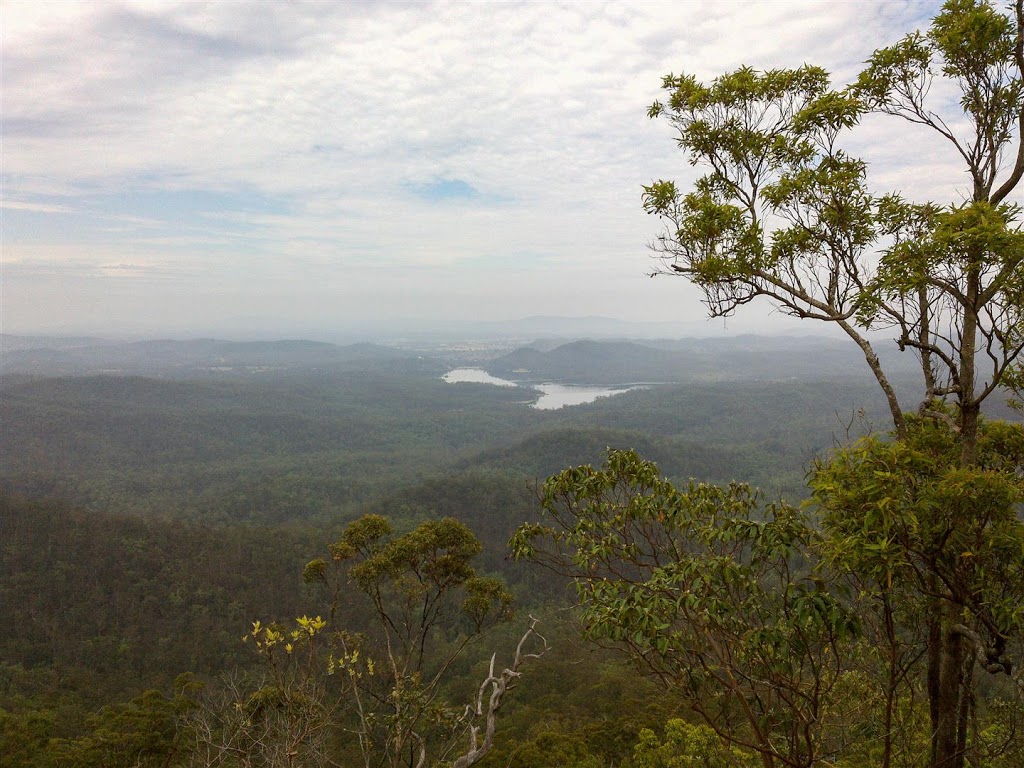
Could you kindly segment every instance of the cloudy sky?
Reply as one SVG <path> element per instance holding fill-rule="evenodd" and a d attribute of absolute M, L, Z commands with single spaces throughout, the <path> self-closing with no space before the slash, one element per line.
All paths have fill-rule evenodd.
<path fill-rule="evenodd" d="M 652 262 L 645 245 L 659 227 L 640 207 L 641 186 L 658 178 L 693 179 L 667 125 L 644 116 L 667 72 L 690 72 L 706 79 L 746 63 L 761 68 L 821 64 L 841 83 L 853 77 L 872 50 L 927 24 L 938 3 L 883 0 L 644 2 L 178 2 L 3 0 L 2 13 L 2 320 L 4 332 L 142 332 L 288 335 L 378 324 L 415 328 L 471 319 L 503 320 L 533 315 L 600 315 L 635 321 L 672 321 L 691 334 L 704 316 L 694 291 L 681 280 L 647 278 Z M 950 152 L 897 125 L 867 124 L 857 140 L 871 162 L 873 183 L 956 195 L 961 179 Z M 774 321 L 762 307 L 730 322 L 737 331 L 765 328 Z"/>

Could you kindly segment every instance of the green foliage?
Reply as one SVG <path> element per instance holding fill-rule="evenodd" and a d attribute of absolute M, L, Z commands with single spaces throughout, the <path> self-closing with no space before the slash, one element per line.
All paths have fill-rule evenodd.
<path fill-rule="evenodd" d="M 5 765 L 9 768 L 28 768 L 41 764 L 44 751 L 53 731 L 54 717 L 52 712 L 45 710 L 32 710 L 25 712 L 10 712 L 0 707 L 0 754 L 4 755 Z"/>
<path fill-rule="evenodd" d="M 510 543 L 513 554 L 574 577 L 581 609 L 581 622 L 588 638 L 618 642 L 642 665 L 686 694 L 693 709 L 737 744 L 802 765 L 811 765 L 824 746 L 827 711 L 840 681 L 842 648 L 858 635 L 858 621 L 833 586 L 811 573 L 794 568 L 801 559 L 812 562 L 821 539 L 803 512 L 787 505 L 760 506 L 756 493 L 746 486 L 717 487 L 694 483 L 681 492 L 659 474 L 657 467 L 629 451 L 610 451 L 601 468 L 583 466 L 566 470 L 545 482 L 541 500 L 548 522 L 522 526 Z M 740 717 L 745 726 L 725 725 Z"/>
<path fill-rule="evenodd" d="M 878 398 L 858 382 L 855 358 L 832 343 L 741 338 L 727 341 L 686 340 L 656 348 L 608 343 L 565 352 L 542 375 L 611 376 L 610 383 L 624 383 L 645 370 L 644 381 L 689 381 L 687 386 L 659 386 L 560 411 L 536 411 L 501 393 L 512 388 L 456 386 L 419 375 L 334 374 L 250 377 L 223 381 L 160 381 L 106 377 L 4 382 L 5 396 L 0 404 L 0 483 L 29 496 L 54 496 L 95 512 L 192 520 L 207 525 L 337 525 L 371 510 L 406 524 L 432 517 L 454 516 L 471 523 L 489 547 L 502 545 L 531 508 L 534 482 L 572 463 L 595 462 L 606 447 L 633 447 L 656 459 L 672 477 L 726 482 L 739 476 L 772 488 L 787 473 L 786 492 L 799 493 L 805 461 L 830 442 L 836 411 L 849 412 Z M 500 558 L 491 550 L 484 554 L 488 571 L 500 568 Z M 808 381 L 797 388 L 778 380 L 791 375 Z M 502 473 L 506 482 L 483 477 L 479 470 Z"/>
<path fill-rule="evenodd" d="M 884 763 L 921 753 L 929 739 L 917 676 L 925 653 L 930 601 L 939 598 L 955 606 L 945 629 L 965 642 L 961 669 L 972 675 L 974 660 L 1000 676 L 977 703 L 969 752 L 995 759 L 1020 748 L 1012 727 L 1023 714 L 1016 699 L 1011 645 L 1022 637 L 1021 607 L 1024 603 L 1024 525 L 1017 515 L 1024 455 L 1024 426 L 999 422 L 982 425 L 978 467 L 960 467 L 958 437 L 941 420 L 914 417 L 905 442 L 868 437 L 818 467 L 811 481 L 823 516 L 820 530 L 810 511 L 779 505 L 761 506 L 757 494 L 744 486 L 717 487 L 693 483 L 681 491 L 661 476 L 656 466 L 627 451 L 610 451 L 602 467 L 572 467 L 546 481 L 541 495 L 545 521 L 522 526 L 509 544 L 514 554 L 574 578 L 583 632 L 589 639 L 619 645 L 642 667 L 682 695 L 712 729 L 745 753 L 807 766 L 827 753 L 848 766 Z M 647 758 L 667 757 L 647 734 Z M 726 750 L 714 759 L 738 759 Z M 1008 734 L 996 747 L 994 733 Z"/>
<path fill-rule="evenodd" d="M 1002 672 L 1007 640 L 1024 632 L 1024 524 L 1016 511 L 1024 496 L 1021 471 L 1024 466 L 1024 425 L 1000 422 L 981 424 L 977 464 L 962 468 L 958 436 L 943 421 L 916 417 L 908 420 L 908 437 L 901 442 L 868 437 L 819 464 L 810 478 L 815 500 L 822 508 L 828 555 L 833 566 L 856 572 L 884 590 L 901 583 L 922 599 L 943 598 L 957 607 L 958 619 L 988 638 L 985 665 Z"/>
<path fill-rule="evenodd" d="M 961 108 L 974 125 L 973 162 L 997 154 L 1012 139 L 1014 126 L 1021 112 L 1022 92 L 1021 72 L 1015 58 L 1019 33 L 1012 18 L 1000 12 L 987 0 L 948 0 L 934 20 L 928 34 L 913 33 L 893 46 L 876 50 L 856 84 L 856 93 L 874 108 L 934 126 L 934 115 L 927 115 L 924 101 L 933 79 L 939 72 L 954 82 L 961 93 Z M 985 184 L 986 178 L 996 170 L 977 163 L 975 182 Z"/>
<path fill-rule="evenodd" d="M 891 765 L 900 693 L 915 694 L 908 649 L 917 645 L 911 616 L 923 625 L 931 741 L 928 765 L 955 768 L 979 758 L 975 662 L 992 671 L 1009 671 L 1005 647 L 1020 632 L 1021 562 L 1019 463 L 1015 446 L 1004 444 L 998 468 L 988 468 L 980 417 L 983 404 L 1004 385 L 1020 394 L 1020 358 L 1024 351 L 1024 243 L 1020 205 L 1007 202 L 1024 177 L 1024 2 L 1014 0 L 1003 13 L 987 0 L 947 0 L 926 33 L 914 32 L 895 45 L 877 50 L 853 86 L 834 92 L 825 73 L 812 67 L 760 73 L 746 66 L 704 85 L 691 76 L 665 77 L 668 104 L 655 103 L 647 114 L 670 121 L 690 162 L 706 170 L 689 191 L 664 180 L 644 189 L 644 208 L 664 221 L 665 229 L 652 246 L 663 258 L 663 273 L 685 276 L 702 289 L 712 316 L 725 316 L 761 296 L 793 316 L 835 323 L 858 345 L 890 408 L 895 443 L 870 439 L 844 453 L 814 479 L 831 537 L 829 562 L 869 585 L 887 653 L 882 764 Z M 868 191 L 866 165 L 842 151 L 839 138 L 870 111 L 893 115 L 934 132 L 951 146 L 972 179 L 966 203 L 908 203 L 898 194 L 877 196 Z M 899 351 L 911 350 L 920 366 L 920 421 L 906 415 L 889 368 L 882 364 L 866 331 L 894 329 Z M 936 80 L 959 93 L 962 114 L 943 117 L 928 104 Z"/>
<path fill-rule="evenodd" d="M 651 729 L 642 730 L 634 752 L 633 763 L 636 768 L 755 768 L 760 762 L 755 756 L 729 746 L 710 728 L 704 725 L 693 725 L 681 719 L 671 719 L 665 725 L 663 738 L 659 739 L 658 735 Z"/>
<path fill-rule="evenodd" d="M 894 46 L 877 50 L 856 83 L 843 91 L 831 91 L 826 73 L 814 67 L 761 72 L 745 67 L 703 85 L 690 75 L 665 77 L 668 103 L 655 102 L 647 114 L 670 121 L 690 162 L 707 169 L 688 192 L 665 180 L 644 188 L 644 208 L 667 225 L 652 247 L 663 256 L 665 274 L 683 275 L 703 290 L 711 315 L 726 316 L 757 297 L 765 297 L 788 315 L 836 323 L 859 347 L 887 399 L 895 428 L 902 437 L 904 409 L 864 330 L 897 328 L 899 350 L 913 349 L 920 358 L 924 401 L 954 395 L 963 411 L 964 457 L 972 455 L 973 414 L 1005 376 L 1010 383 L 1023 346 L 1021 264 L 1024 253 L 1018 206 L 1004 202 L 1024 176 L 1024 152 L 1012 153 L 1013 140 L 1023 141 L 1024 65 L 1020 2 L 1005 15 L 983 0 L 952 0 L 944 5 L 927 34 L 913 33 Z M 840 149 L 838 137 L 871 110 L 887 113 L 930 128 L 952 144 L 974 183 L 971 200 L 961 205 L 908 204 L 897 195 L 876 196 L 868 191 L 865 163 Z M 971 130 L 962 139 L 925 103 L 935 77 L 947 78 L 958 91 Z M 991 382 L 976 389 L 974 357 L 980 343 L 992 364 Z M 876 271 L 876 252 L 885 252 Z"/>
<path fill-rule="evenodd" d="M 338 541 L 329 546 L 332 561 L 344 570 L 343 580 L 337 580 L 327 569 L 324 560 L 313 560 L 306 567 L 303 578 L 309 583 L 319 582 L 332 587 L 334 611 L 338 606 L 346 583 L 368 597 L 376 614 L 378 627 L 384 631 L 389 645 L 394 642 L 404 655 L 401 667 L 405 672 L 422 671 L 431 632 L 436 628 L 448 625 L 460 617 L 469 621 L 469 634 L 476 635 L 493 625 L 511 619 L 513 596 L 497 579 L 478 576 L 470 562 L 482 551 L 481 543 L 465 524 L 452 518 L 425 521 L 409 532 L 398 536 L 387 519 L 378 515 L 368 514 L 346 526 Z"/>
<path fill-rule="evenodd" d="M 424 520 L 414 529 L 398 534 L 387 517 L 368 513 L 345 527 L 337 541 L 329 545 L 330 562 L 316 558 L 305 567 L 304 581 L 324 585 L 329 590 L 331 623 L 352 604 L 352 592 L 367 598 L 373 620 L 365 635 L 335 626 L 326 638 L 329 654 L 323 671 L 339 682 L 341 700 L 347 702 L 348 722 L 340 719 L 353 735 L 365 763 L 399 766 L 420 755 L 443 761 L 472 729 L 471 751 L 477 749 L 476 734 L 481 727 L 473 721 L 488 714 L 487 729 L 492 730 L 490 713 L 485 713 L 482 702 L 484 688 L 499 702 L 509 681 L 517 677 L 522 658 L 518 650 L 512 672 L 496 672 L 491 666 L 476 706 L 453 706 L 443 688 L 449 683 L 456 663 L 473 640 L 478 639 L 486 630 L 512 619 L 513 596 L 498 578 L 478 576 L 471 562 L 481 553 L 481 543 L 465 524 L 452 518 Z M 281 630 L 254 626 L 253 635 L 261 652 L 273 663 L 273 648 L 282 644 L 287 654 L 292 654 L 292 645 Z M 326 620 L 299 620 L 300 629 L 292 633 L 292 643 L 306 640 L 302 630 L 306 628 L 310 641 L 327 625 Z M 519 648 L 533 633 L 532 625 Z"/>
<path fill-rule="evenodd" d="M 425 522 L 409 533 L 393 539 L 382 545 L 378 543 L 380 538 L 388 533 L 378 520 L 369 515 L 350 525 L 341 539 L 346 540 L 353 528 L 366 523 L 372 530 L 356 534 L 366 543 L 364 547 L 356 549 L 356 553 L 366 556 L 349 570 L 350 577 L 363 591 L 368 591 L 385 579 L 397 585 L 407 581 L 403 577 L 408 570 L 413 578 L 408 583 L 413 599 L 420 599 L 423 590 L 432 588 L 440 590 L 451 586 L 462 585 L 474 575 L 469 563 L 483 548 L 466 525 L 451 518 Z M 332 552 L 337 553 L 340 549 L 332 547 Z"/>
<path fill-rule="evenodd" d="M 230 531 L 195 524 L 86 512 L 58 502 L 30 501 L 0 493 L 0 556 L 5 574 L 0 581 L 0 656 L 8 663 L 19 663 L 29 670 L 56 668 L 97 703 L 133 695 L 143 688 L 168 686 L 183 670 L 209 675 L 245 662 L 246 655 L 236 642 L 239 628 L 264 611 L 299 613 L 304 600 L 295 565 L 315 551 L 317 535 L 310 531 L 240 528 Z"/>
<path fill-rule="evenodd" d="M 53 739 L 47 744 L 46 759 L 52 765 L 74 768 L 157 768 L 171 764 L 182 751 L 181 737 L 177 729 L 177 720 L 193 706 L 189 694 L 196 689 L 196 684 L 187 676 L 182 676 L 176 683 L 176 692 L 171 698 L 156 690 L 148 690 L 127 703 L 105 707 L 86 722 L 87 735 L 71 739 Z"/>
<path fill-rule="evenodd" d="M 6 427 L 0 437 L 0 479 L 27 493 L 57 495 L 85 507 L 128 514 L 185 517 L 208 523 L 280 523 L 357 517 L 364 504 L 447 464 L 469 450 L 492 446 L 494 434 L 518 436 L 548 417 L 517 402 L 506 388 L 460 389 L 440 380 L 435 372 L 398 374 L 370 370 L 338 373 L 329 371 L 257 376 L 216 381 L 168 381 L 114 376 L 5 381 L 0 417 Z"/>
<path fill-rule="evenodd" d="M 841 283 L 832 286 L 800 280 L 799 276 L 814 270 L 822 260 L 834 265 L 844 256 L 857 255 L 874 236 L 869 199 L 863 188 L 864 164 L 833 148 L 838 131 L 855 125 L 864 109 L 854 97 L 829 90 L 828 75 L 818 67 L 759 72 L 747 67 L 719 77 L 706 87 L 690 76 L 667 76 L 662 86 L 670 94 L 667 105 L 655 102 L 648 115 L 667 118 L 678 131 L 678 143 L 688 154 L 691 164 L 708 166 L 712 170 L 696 182 L 693 193 L 680 193 L 672 182 L 660 181 L 644 189 L 644 209 L 668 222 L 668 228 L 654 246 L 666 255 L 670 273 L 684 274 L 703 289 L 712 315 L 727 315 L 759 293 L 769 295 L 792 314 L 822 316 L 829 301 L 842 313 L 852 298 L 853 285 Z M 770 233 L 765 230 L 766 219 L 783 222 Z"/>

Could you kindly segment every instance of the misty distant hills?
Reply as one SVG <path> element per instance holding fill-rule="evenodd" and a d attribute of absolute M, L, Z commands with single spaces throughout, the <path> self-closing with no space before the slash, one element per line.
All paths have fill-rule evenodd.
<path fill-rule="evenodd" d="M 730 381 L 824 380 L 869 377 L 861 352 L 847 339 L 816 336 L 786 337 L 744 335 L 731 337 L 645 340 L 619 339 L 556 341 L 544 338 L 487 362 L 484 367 L 493 375 L 525 383 L 552 382 L 616 387 L 633 383 L 673 383 Z M 448 364 L 459 365 L 458 354 L 433 354 L 368 343 L 345 345 L 306 340 L 248 341 L 244 342 L 208 339 L 121 342 L 90 338 L 53 338 L 1 335 L 0 373 L 40 376 L 131 375 L 182 378 L 304 370 L 313 371 L 382 369 L 439 376 Z M 890 374 L 897 379 L 914 372 L 914 356 L 896 352 L 892 343 L 883 339 L 878 342 L 878 352 Z"/>
<path fill-rule="evenodd" d="M 19 335 L 0 333 L 0 349 L 5 355 L 13 352 L 29 350 L 63 350 L 94 346 L 102 346 L 113 342 L 99 337 L 57 336 L 41 336 Z"/>
<path fill-rule="evenodd" d="M 733 380 L 767 380 L 861 378 L 869 375 L 859 349 L 847 340 L 822 337 L 768 337 L 745 335 L 735 337 L 640 341 L 575 341 L 550 348 L 545 342 L 521 348 L 489 362 L 485 367 L 492 375 L 519 381 L 547 381 L 610 386 L 631 383 L 683 382 Z M 898 376 L 913 373 L 915 364 L 912 356 L 886 351 L 884 341 L 879 351 L 889 370 Z"/>
<path fill-rule="evenodd" d="M 509 335 L 528 338 L 534 336 L 545 338 L 559 337 L 566 338 L 649 338 L 666 337 L 689 332 L 694 323 L 629 321 L 600 316 L 567 317 L 555 316 L 531 316 L 515 320 L 498 322 L 482 322 L 475 325 L 474 330 L 478 333 L 485 333 L 489 335 Z M 702 328 L 707 324 L 701 323 Z"/>
<path fill-rule="evenodd" d="M 0 371 L 6 374 L 63 375 L 85 375 L 99 373 L 134 375 L 169 375 L 184 376 L 224 372 L 237 372 L 317 367 L 358 366 L 411 358 L 411 353 L 388 347 L 366 343 L 340 346 L 322 342 L 299 340 L 236 342 L 212 339 L 139 341 L 125 343 L 83 339 L 51 340 L 5 335 L 2 340 L 3 355 L 0 359 Z"/>

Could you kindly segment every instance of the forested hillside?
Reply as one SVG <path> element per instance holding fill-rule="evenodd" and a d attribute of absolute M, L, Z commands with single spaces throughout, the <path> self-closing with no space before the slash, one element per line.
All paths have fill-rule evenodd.
<path fill-rule="evenodd" d="M 760 379 L 756 368 L 741 381 L 708 382 L 715 372 L 691 360 L 686 384 L 668 382 L 568 410 L 541 412 L 524 406 L 532 389 L 443 383 L 444 363 L 423 359 L 418 373 L 366 369 L 343 371 L 295 368 L 258 374 L 228 373 L 198 381 L 104 375 L 64 378 L 5 377 L 0 412 L 5 428 L 0 436 L 0 480 L 16 491 L 54 494 L 79 504 L 118 512 L 183 516 L 205 521 L 288 521 L 353 515 L 363 503 L 426 474 L 495 461 L 496 453 L 548 433 L 581 435 L 558 448 L 556 436 L 502 467 L 537 478 L 568 464 L 596 460 L 595 447 L 629 447 L 645 440 L 668 441 L 656 455 L 665 457 L 669 474 L 723 480 L 743 477 L 760 484 L 777 485 L 780 477 L 799 478 L 809 459 L 837 438 L 866 431 L 880 412 L 878 396 L 864 377 L 840 368 L 800 383 Z M 621 351 L 622 344 L 593 344 L 589 365 L 599 367 Z M 714 463 L 685 445 L 713 445 L 724 453 Z M 817 347 L 802 353 L 799 341 L 787 345 L 791 359 L 815 359 Z M 610 428 L 634 434 L 582 437 L 596 428 Z M 690 466 L 672 464 L 677 448 L 696 459 Z"/>
<path fill-rule="evenodd" d="M 381 368 L 376 352 L 371 363 L 343 368 L 295 363 L 276 370 L 203 372 L 200 378 L 96 375 L 44 378 L 20 374 L 3 377 L 0 477 L 4 490 L 0 537 L 4 734 L 9 745 L 31 731 L 39 740 L 25 765 L 48 764 L 47 740 L 91 734 L 88 718 L 106 704 L 126 701 L 148 687 L 171 697 L 177 675 L 188 672 L 213 683 L 226 670 L 258 669 L 259 659 L 240 639 L 256 619 L 282 619 L 326 610 L 323 599 L 302 582 L 302 567 L 320 554 L 346 524 L 367 513 L 384 516 L 404 531 L 429 520 L 450 517 L 466 522 L 484 545 L 478 568 L 502 576 L 518 596 L 520 615 L 564 604 L 567 583 L 507 557 L 506 543 L 519 525 L 538 518 L 541 480 L 567 466 L 600 462 L 607 447 L 635 448 L 681 482 L 691 477 L 715 483 L 752 478 L 773 493 L 802 494 L 807 463 L 847 433 L 867 431 L 880 403 L 871 388 L 844 371 L 799 385 L 749 376 L 745 382 L 723 382 L 692 360 L 684 383 L 670 382 L 554 412 L 532 409 L 528 389 L 442 382 L 439 374 L 458 361 L 418 358 L 414 368 Z M 508 729 L 521 744 L 518 759 L 538 765 L 561 749 L 569 760 L 628 755 L 642 727 L 660 727 L 675 705 L 654 701 L 612 657 L 595 656 L 580 669 L 581 647 L 565 617 L 554 611 L 544 619 L 552 649 L 542 678 L 524 683 L 520 697 L 508 704 Z M 631 347 L 611 343 L 586 345 L 595 371 L 613 359 L 628 368 Z M 536 726 L 568 683 L 579 699 L 542 730 Z M 496 651 L 515 641 L 511 626 L 490 641 Z M 345 619 L 357 629 L 369 619 L 353 606 Z M 269 347 L 243 347 L 263 355 Z"/>
<path fill-rule="evenodd" d="M 0 474 L 5 489 L 0 520 L 0 604 L 4 748 L 21 755 L 12 765 L 61 765 L 70 753 L 93 754 L 83 765 L 108 765 L 114 744 L 137 744 L 163 732 L 159 755 L 172 750 L 182 707 L 207 707 L 224 674 L 260 675 L 262 657 L 240 640 L 256 621 L 328 613 L 326 597 L 302 582 L 303 565 L 322 555 L 346 525 L 366 514 L 378 515 L 405 531 L 445 517 L 465 521 L 483 545 L 477 569 L 501 577 L 517 597 L 519 616 L 541 615 L 550 648 L 538 678 L 528 675 L 504 709 L 504 738 L 489 759 L 542 767 L 555 754 L 569 766 L 620 762 L 682 712 L 680 703 L 640 683 L 621 660 L 582 646 L 566 606 L 568 581 L 508 557 L 507 543 L 520 525 L 540 520 L 541 482 L 569 465 L 600 464 L 608 447 L 635 449 L 678 483 L 750 481 L 763 487 L 768 498 L 800 499 L 806 495 L 805 475 L 816 457 L 884 424 L 884 405 L 874 387 L 844 368 L 799 382 L 758 378 L 758 368 L 743 380 L 719 380 L 692 361 L 685 383 L 664 383 L 556 411 L 535 410 L 521 388 L 445 383 L 437 372 L 459 362 L 422 359 L 417 370 L 287 368 L 275 371 L 230 371 L 195 379 L 99 375 L 53 378 L 10 376 L 2 380 Z M 519 623 L 503 627 L 453 667 L 452 692 L 468 699 L 487 654 L 514 646 Z M 346 606 L 343 621 L 352 632 L 373 626 L 366 603 Z M 592 352 L 594 367 L 632 349 L 617 343 L 575 346 Z M 202 680 L 212 693 L 197 692 Z"/>
<path fill-rule="evenodd" d="M 49 3 L 3 0 L 3 325 L 31 335 L 0 334 L 0 768 L 1023 768 L 1024 732 L 1024 0 L 719 3 L 259 3 Z M 642 102 L 665 144 L 646 146 Z"/>
<path fill-rule="evenodd" d="M 713 339 L 654 340 L 612 342 L 578 341 L 560 344 L 552 348 L 542 344 L 518 349 L 486 363 L 487 370 L 501 377 L 539 381 L 563 381 L 601 385 L 613 385 L 636 382 L 664 382 L 781 381 L 835 379 L 865 380 L 866 374 L 863 364 L 845 340 L 827 337 L 794 337 L 766 338 L 751 335 Z M 904 358 L 888 353 L 885 359 L 904 375 L 913 373 L 913 365 Z"/>

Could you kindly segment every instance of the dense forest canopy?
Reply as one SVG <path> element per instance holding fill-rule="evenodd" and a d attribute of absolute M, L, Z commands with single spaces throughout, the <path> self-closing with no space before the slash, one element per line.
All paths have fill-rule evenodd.
<path fill-rule="evenodd" d="M 1024 763 L 1024 431 L 1018 416 L 1024 336 L 1024 253 L 1019 186 L 1024 174 L 1024 11 L 1020 0 L 1003 9 L 979 0 L 948 0 L 926 30 L 873 53 L 859 79 L 842 89 L 819 67 L 764 71 L 745 67 L 708 81 L 670 74 L 649 116 L 669 121 L 688 160 L 705 174 L 687 187 L 660 180 L 644 189 L 644 207 L 666 226 L 654 243 L 664 271 L 697 285 L 712 315 L 729 316 L 756 301 L 839 330 L 838 337 L 553 341 L 446 352 L 296 341 L 262 342 L 3 338 L 0 456 L 0 748 L 4 766 L 454 766 L 671 767 L 1014 768 Z M 868 165 L 845 150 L 843 139 L 871 114 L 903 119 L 908 131 L 936 130 L 966 167 L 971 191 L 962 201 L 918 201 L 871 189 Z M 569 409 L 538 411 L 530 385 L 545 382 L 638 388 Z M 448 383 L 441 376 L 458 365 L 476 365 L 522 386 Z M 929 100 L 934 85 L 961 94 L 951 116 Z"/>

